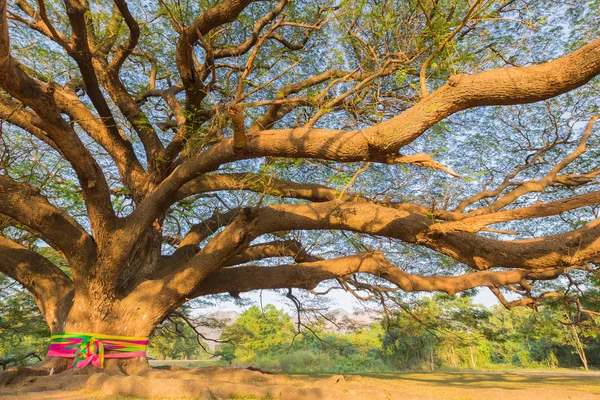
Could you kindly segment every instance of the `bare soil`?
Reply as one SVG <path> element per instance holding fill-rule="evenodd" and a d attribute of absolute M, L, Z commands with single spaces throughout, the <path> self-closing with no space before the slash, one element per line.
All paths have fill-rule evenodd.
<path fill-rule="evenodd" d="M 469 373 L 385 373 L 354 375 L 295 375 L 269 374 L 245 369 L 209 367 L 192 369 L 173 366 L 151 369 L 139 376 L 111 375 L 91 369 L 70 371 L 51 376 L 31 376 L 24 368 L 12 373 L 10 383 L 6 384 L 6 373 L 4 373 L 4 385 L 0 385 L 0 400 L 124 400 L 138 397 L 160 399 L 279 399 L 334 400 L 341 399 L 356 400 L 365 399 L 369 400 L 408 399 L 431 400 L 443 399 L 456 400 L 494 400 L 498 399 L 557 400 L 563 399 L 600 400 L 600 373 L 507 372 Z"/>

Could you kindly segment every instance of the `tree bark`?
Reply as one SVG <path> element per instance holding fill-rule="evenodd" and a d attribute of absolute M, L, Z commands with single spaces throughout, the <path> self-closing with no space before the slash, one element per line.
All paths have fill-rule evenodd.
<path fill-rule="evenodd" d="M 569 327 L 571 328 L 572 336 L 577 353 L 583 365 L 585 370 L 589 371 L 587 358 L 584 347 L 579 337 L 576 327 L 573 324 Z"/>
<path fill-rule="evenodd" d="M 66 317 L 59 325 L 63 328 L 52 333 L 76 333 L 99 334 L 122 336 L 149 337 L 157 324 L 156 319 L 150 318 L 142 314 L 121 308 L 122 302 L 113 300 L 107 300 L 90 296 L 76 296 L 70 308 L 66 313 Z M 118 359 L 104 358 L 104 371 L 108 373 L 118 373 L 135 374 L 145 371 L 148 367 L 147 357 L 136 357 L 132 358 Z M 54 357 L 47 356 L 38 367 L 48 370 L 54 368 L 56 373 L 60 372 L 72 365 L 74 358 Z M 155 313 L 162 313 L 161 310 Z"/>

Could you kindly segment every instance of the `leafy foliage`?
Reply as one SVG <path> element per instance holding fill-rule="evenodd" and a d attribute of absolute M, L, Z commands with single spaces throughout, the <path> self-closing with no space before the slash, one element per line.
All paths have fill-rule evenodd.
<path fill-rule="evenodd" d="M 31 296 L 14 282 L 0 275 L 0 367 L 5 368 L 16 365 L 31 364 L 40 360 L 46 353 L 48 345 L 49 330 Z"/>
<path fill-rule="evenodd" d="M 573 332 L 581 339 L 590 367 L 600 367 L 598 358 L 594 351 L 600 344 L 598 321 L 590 321 L 584 325 L 564 325 L 564 309 L 547 306 L 537 312 L 527 309 L 508 310 L 497 305 L 490 309 L 473 303 L 468 296 L 453 297 L 439 294 L 433 298 L 427 298 L 398 310 L 390 318 L 353 330 L 335 333 L 325 328 L 324 320 L 309 324 L 301 333 L 293 334 L 293 326 L 288 315 L 270 305 L 266 307 L 264 315 L 256 306 L 244 312 L 236 323 L 227 328 L 222 337 L 230 342 L 220 346 L 218 353 L 222 361 L 228 364 L 254 365 L 260 368 L 294 373 L 305 372 L 369 372 L 395 370 L 482 369 L 530 368 L 583 368 Z"/>
<path fill-rule="evenodd" d="M 253 306 L 243 313 L 237 321 L 226 328 L 222 335 L 221 339 L 229 341 L 235 340 L 235 344 L 226 345 L 221 351 L 225 351 L 225 356 L 227 360 L 231 360 L 227 354 L 233 353 L 237 359 L 244 361 L 250 360 L 258 354 L 265 354 L 283 352 L 290 346 L 294 335 L 294 328 L 289 315 L 269 304 L 262 310 L 255 306 Z"/>

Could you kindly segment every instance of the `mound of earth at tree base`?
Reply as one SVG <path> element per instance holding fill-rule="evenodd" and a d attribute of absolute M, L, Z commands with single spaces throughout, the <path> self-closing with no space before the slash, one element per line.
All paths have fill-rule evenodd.
<path fill-rule="evenodd" d="M 168 399 L 297 399 L 301 400 L 368 399 L 416 399 L 423 400 L 446 399 L 533 399 L 558 399 L 600 400 L 600 374 L 524 373 L 386 373 L 362 375 L 290 375 L 268 374 L 247 369 L 210 367 L 191 369 L 176 367 L 151 369 L 139 375 L 109 374 L 103 371 L 91 370 L 72 370 L 52 376 L 27 375 L 25 369 L 20 369 L 9 384 L 0 387 L 0 400 L 109 400 L 119 396 L 133 396 L 141 398 Z"/>

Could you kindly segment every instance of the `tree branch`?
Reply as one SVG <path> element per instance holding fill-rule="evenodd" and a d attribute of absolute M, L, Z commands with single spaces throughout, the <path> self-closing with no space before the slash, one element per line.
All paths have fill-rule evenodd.
<path fill-rule="evenodd" d="M 518 268 L 528 269 L 578 265 L 591 261 L 600 254 L 600 219 L 595 220 L 578 229 L 565 233 L 529 240 L 519 240 L 505 241 L 483 237 L 470 233 L 457 232 L 441 235 L 430 231 L 429 227 L 435 222 L 431 217 L 413 210 L 409 207 L 387 207 L 373 203 L 332 201 L 330 202 L 294 205 L 289 204 L 266 207 L 256 211 L 257 226 L 255 231 L 257 235 L 282 231 L 323 229 L 346 230 L 397 239 L 409 243 L 422 245 L 453 258 L 478 270 L 486 270 L 493 267 Z"/>
<path fill-rule="evenodd" d="M 238 46 L 229 47 L 221 49 L 217 49 L 214 54 L 214 59 L 219 59 L 229 57 L 238 57 L 248 52 L 257 42 L 261 31 L 265 26 L 274 21 L 283 10 L 289 1 L 290 0 L 279 0 L 276 6 L 256 23 L 249 38 Z"/>
<path fill-rule="evenodd" d="M 418 137 L 437 122 L 456 112 L 477 106 L 519 104 L 543 100 L 563 93 L 585 84 L 600 72 L 600 39 L 573 53 L 548 63 L 534 66 L 514 68 L 501 68 L 468 76 L 456 77 L 409 109 L 396 117 L 363 130 L 351 131 L 302 128 L 279 130 L 266 130 L 247 135 L 247 142 L 243 151 L 233 151 L 233 139 L 225 139 L 195 157 L 180 164 L 135 213 L 151 216 L 155 216 L 168 207 L 168 199 L 185 183 L 202 174 L 217 169 L 220 165 L 234 161 L 268 156 L 298 158 L 316 158 L 338 161 L 371 161 L 388 163 L 396 157 L 395 152 Z"/>
<path fill-rule="evenodd" d="M 587 149 L 587 142 L 592 133 L 595 122 L 600 118 L 600 115 L 594 115 L 589 121 L 579 142 L 577 147 L 567 156 L 556 164 L 543 178 L 519 183 L 517 188 L 507 193 L 496 200 L 488 206 L 469 211 L 467 215 L 474 216 L 492 213 L 508 205 L 525 194 L 535 192 L 541 192 L 546 188 L 560 179 L 558 174 L 566 167 L 585 152 Z M 494 193 L 499 194 L 502 192 L 497 190 L 485 195 L 476 195 L 471 197 L 471 199 L 478 199 L 486 197 Z M 509 186 L 511 182 L 506 180 L 501 187 L 505 187 Z M 458 207 L 464 209 L 463 202 Z M 467 204 L 472 202 L 474 200 L 468 200 Z"/>
<path fill-rule="evenodd" d="M 20 283 L 31 293 L 47 323 L 53 333 L 60 332 L 65 328 L 57 324 L 64 322 L 71 305 L 73 294 L 73 283 L 61 270 L 39 254 L 13 242 L 0 235 L 0 271 Z"/>
<path fill-rule="evenodd" d="M 111 204 L 108 186 L 101 169 L 77 136 L 73 129 L 62 117 L 53 97 L 54 87 L 50 85 L 42 85 L 24 72 L 14 60 L 10 54 L 10 44 L 6 14 L 6 2 L 0 2 L 0 85 L 11 95 L 35 111 L 44 123 L 44 129 L 52 140 L 62 151 L 77 173 L 90 215 L 90 220 L 95 232 L 101 237 L 103 232 L 113 224 L 115 217 Z"/>
<path fill-rule="evenodd" d="M 342 194 L 337 190 L 324 185 L 300 183 L 284 180 L 267 175 L 248 173 L 233 173 L 231 174 L 206 174 L 194 179 L 183 186 L 177 192 L 173 198 L 173 202 L 181 200 L 194 194 L 216 191 L 246 190 L 281 197 L 303 199 L 315 202 L 320 202 L 334 200 L 339 198 L 349 200 L 357 198 L 359 196 Z"/>
<path fill-rule="evenodd" d="M 195 20 L 188 27 L 184 27 L 177 44 L 176 55 L 177 66 L 186 92 L 186 108 L 191 111 L 201 110 L 200 103 L 206 94 L 206 90 L 194 66 L 193 55 L 193 48 L 197 41 L 213 29 L 224 24 L 235 21 L 239 14 L 251 3 L 257 0 L 229 0 L 213 7 L 207 10 Z"/>
<path fill-rule="evenodd" d="M 36 189 L 24 183 L 17 182 L 5 175 L 0 175 L 0 191 L 2 195 L 0 199 L 0 212 L 39 232 L 51 241 L 50 245 L 54 246 L 65 254 L 68 260 L 76 267 L 95 254 L 95 246 L 90 235 L 70 216 L 49 203 Z"/>
<path fill-rule="evenodd" d="M 295 240 L 282 240 L 278 241 L 274 241 L 251 246 L 237 256 L 231 258 L 224 266 L 232 266 L 269 258 L 282 257 L 286 256 L 294 258 L 296 262 L 307 262 L 319 260 L 317 258 L 312 256 L 302 247 L 301 243 Z"/>
<path fill-rule="evenodd" d="M 130 31 L 130 35 L 124 44 L 119 49 L 113 57 L 108 68 L 116 75 L 127 58 L 132 52 L 137 45 L 140 35 L 140 30 L 139 25 L 130 12 L 126 2 L 123 0 L 115 0 L 115 4 L 123 17 Z"/>
<path fill-rule="evenodd" d="M 254 238 L 255 217 L 250 209 L 243 209 L 225 229 L 216 235 L 194 256 L 189 261 L 160 270 L 160 275 L 141 283 L 124 299 L 125 307 L 129 304 L 136 304 L 147 309 L 150 316 L 156 314 L 156 310 L 166 310 L 164 315 L 152 316 L 159 322 L 173 309 L 183 303 L 199 282 L 218 270 L 233 257 L 239 254 L 246 249 Z M 148 293 L 157 294 L 151 299 L 147 299 Z"/>
<path fill-rule="evenodd" d="M 539 280 L 554 279 L 565 271 L 561 268 L 535 271 L 527 270 L 477 272 L 456 276 L 420 276 L 407 273 L 391 263 L 378 253 L 344 257 L 333 259 L 270 267 L 245 266 L 222 269 L 202 281 L 192 294 L 191 298 L 216 293 L 237 293 L 260 289 L 276 289 L 293 287 L 313 290 L 322 281 L 346 277 L 358 273 L 367 273 L 387 280 L 406 292 L 424 291 L 428 292 L 439 291 L 451 294 L 481 286 L 504 286 L 527 279 Z"/>

